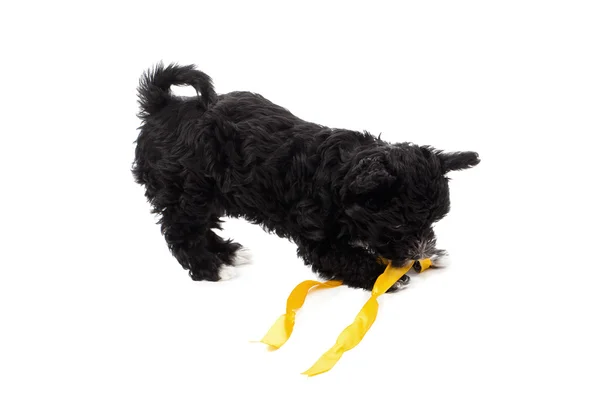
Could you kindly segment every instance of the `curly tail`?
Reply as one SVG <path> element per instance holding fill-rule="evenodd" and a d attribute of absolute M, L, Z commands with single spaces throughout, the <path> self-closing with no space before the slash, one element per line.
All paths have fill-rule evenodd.
<path fill-rule="evenodd" d="M 206 107 L 216 101 L 217 96 L 214 90 L 211 78 L 206 74 L 196 69 L 195 65 L 180 66 L 176 64 L 171 64 L 164 68 L 163 63 L 158 63 L 155 67 L 150 69 L 144 73 L 140 79 L 138 90 L 138 97 L 141 110 L 140 117 L 146 117 L 156 113 L 169 103 L 172 97 L 170 89 L 171 85 L 188 85 L 193 87 L 201 98 L 200 99 Z"/>

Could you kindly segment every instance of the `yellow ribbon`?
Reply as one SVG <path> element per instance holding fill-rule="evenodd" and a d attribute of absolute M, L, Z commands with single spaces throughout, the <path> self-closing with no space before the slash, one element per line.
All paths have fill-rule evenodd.
<path fill-rule="evenodd" d="M 427 258 L 429 259 L 423 259 L 419 260 L 420 269 L 417 271 L 420 273 L 431 267 L 432 263 L 431 259 Z"/>
<path fill-rule="evenodd" d="M 390 261 L 382 258 L 379 260 L 387 265 L 385 271 L 379 276 L 374 285 L 371 296 L 357 315 L 353 323 L 347 326 L 339 336 L 334 346 L 321 356 L 313 366 L 303 373 L 304 375 L 313 376 L 330 370 L 337 363 L 344 353 L 359 344 L 376 319 L 379 307 L 377 298 L 383 294 L 414 266 L 415 260 L 402 267 L 394 267 Z M 273 349 L 278 349 L 288 340 L 291 335 L 295 322 L 296 311 L 303 306 L 306 297 L 311 289 L 328 288 L 340 286 L 341 281 L 331 281 L 321 282 L 308 280 L 297 285 L 288 298 L 286 312 L 275 323 L 260 342 L 267 344 Z M 420 268 L 419 273 L 429 268 L 432 264 L 430 259 L 424 259 L 419 261 Z"/>
<path fill-rule="evenodd" d="M 378 305 L 377 298 L 384 293 L 405 274 L 413 267 L 414 261 L 411 262 L 405 266 L 400 268 L 396 268 L 389 262 L 384 272 L 379 276 L 374 285 L 371 296 L 362 308 L 356 317 L 353 323 L 347 326 L 339 336 L 334 346 L 321 356 L 313 366 L 303 373 L 304 375 L 313 376 L 330 370 L 337 363 L 344 353 L 358 345 L 374 322 L 378 312 Z"/>
<path fill-rule="evenodd" d="M 288 297 L 285 314 L 281 315 L 260 342 L 268 345 L 273 349 L 279 349 L 288 340 L 292 333 L 295 323 L 296 311 L 301 308 L 304 303 L 309 291 L 312 289 L 333 288 L 341 285 L 341 281 L 332 281 L 320 282 L 311 280 L 307 280 L 297 285 Z"/>

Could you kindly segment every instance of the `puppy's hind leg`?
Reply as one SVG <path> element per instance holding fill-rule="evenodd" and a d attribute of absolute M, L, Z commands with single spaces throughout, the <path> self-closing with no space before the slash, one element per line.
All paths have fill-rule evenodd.
<path fill-rule="evenodd" d="M 164 208 L 162 212 L 161 225 L 163 234 L 171 252 L 184 269 L 188 270 L 189 276 L 196 281 L 217 281 L 230 279 L 235 276 L 234 268 L 226 266 L 233 258 L 240 245 L 222 239 L 211 230 L 219 228 L 218 219 L 214 214 L 215 210 L 205 207 L 201 209 L 196 207 L 190 208 L 183 207 L 181 203 L 175 203 Z"/>
<path fill-rule="evenodd" d="M 253 260 L 252 254 L 248 248 L 244 247 L 240 247 L 236 252 L 231 265 L 238 266 L 246 266 L 252 264 Z"/>
<path fill-rule="evenodd" d="M 208 231 L 208 245 L 210 250 L 216 254 L 223 264 L 230 266 L 238 266 L 250 264 L 252 260 L 249 250 L 238 243 L 228 240 L 223 239 L 212 230 Z M 216 218 L 213 222 L 212 229 L 221 229 L 220 225 L 221 221 Z"/>

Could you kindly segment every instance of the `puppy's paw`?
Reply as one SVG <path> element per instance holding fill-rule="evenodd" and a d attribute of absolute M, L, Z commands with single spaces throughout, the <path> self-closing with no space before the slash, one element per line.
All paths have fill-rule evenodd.
<path fill-rule="evenodd" d="M 234 267 L 228 266 L 222 266 L 219 272 L 219 281 L 222 281 L 229 280 L 237 276 L 237 274 Z"/>
<path fill-rule="evenodd" d="M 442 268 L 450 266 L 450 258 L 448 254 L 445 250 L 439 250 L 436 254 L 431 257 L 432 265 L 430 266 L 437 268 Z"/>
<path fill-rule="evenodd" d="M 251 264 L 253 260 L 252 255 L 249 249 L 245 247 L 241 247 L 236 251 L 231 264 L 233 266 L 239 266 Z"/>
<path fill-rule="evenodd" d="M 410 283 L 410 278 L 408 275 L 404 275 L 389 289 L 388 289 L 387 293 L 394 293 L 407 287 Z"/>

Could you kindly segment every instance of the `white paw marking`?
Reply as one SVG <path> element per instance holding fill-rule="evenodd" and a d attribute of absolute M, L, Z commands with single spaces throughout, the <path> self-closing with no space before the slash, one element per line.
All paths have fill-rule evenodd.
<path fill-rule="evenodd" d="M 249 249 L 244 247 L 241 248 L 236 251 L 232 266 L 233 265 L 237 266 L 251 264 L 252 262 L 252 255 Z"/>
<path fill-rule="evenodd" d="M 450 257 L 446 254 L 442 255 L 436 255 L 431 258 L 432 263 L 432 267 L 442 268 L 444 267 L 448 267 L 451 263 Z"/>
<path fill-rule="evenodd" d="M 230 280 L 231 279 L 238 275 L 237 274 L 234 267 L 224 266 L 222 266 L 220 272 L 219 270 L 219 275 L 220 281 Z"/>
<path fill-rule="evenodd" d="M 393 289 L 398 291 L 407 288 L 410 284 L 410 282 L 406 283 L 399 281 L 393 285 Z"/>

